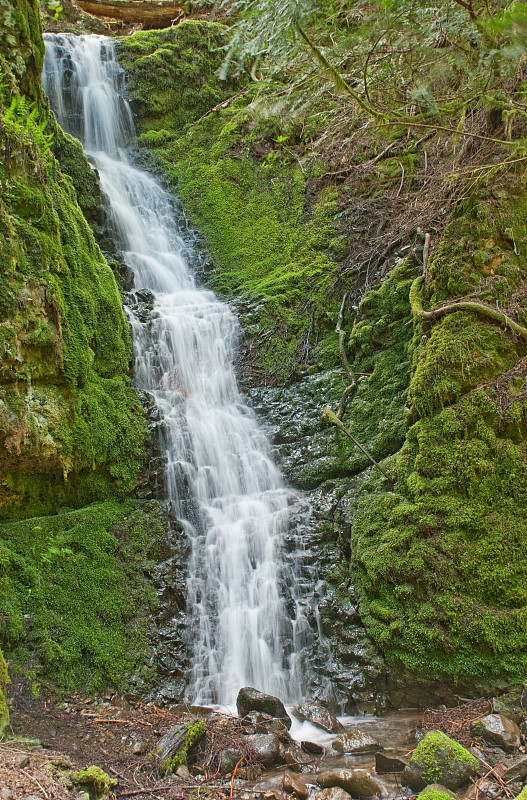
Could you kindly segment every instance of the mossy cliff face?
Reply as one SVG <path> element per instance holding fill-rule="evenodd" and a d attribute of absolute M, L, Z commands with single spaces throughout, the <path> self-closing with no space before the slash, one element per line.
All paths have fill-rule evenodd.
<path fill-rule="evenodd" d="M 0 521 L 0 642 L 12 671 L 20 670 L 37 683 L 46 679 L 67 690 L 82 687 L 93 691 L 111 683 L 121 689 L 150 689 L 155 676 L 155 659 L 151 645 L 157 601 L 154 563 L 169 557 L 166 516 L 159 504 L 121 499 L 134 489 L 144 454 L 146 431 L 143 411 L 128 376 L 131 347 L 129 329 L 113 273 L 100 252 L 83 213 L 93 219 L 100 203 L 96 178 L 83 155 L 81 145 L 59 129 L 44 100 L 40 87 L 43 47 L 37 2 L 14 1 L 3 5 L 0 14 L 0 186 Z M 7 722 L 5 662 L 0 654 L 0 729 Z"/>
<path fill-rule="evenodd" d="M 98 202 L 93 196 L 94 178 L 77 142 L 59 132 L 44 109 L 38 81 L 43 57 L 37 6 L 23 10 L 24 23 L 17 28 L 21 3 L 12 3 L 4 13 L 4 54 L 13 57 L 2 62 L 3 84 L 0 97 L 2 165 L 0 173 L 2 200 L 0 223 L 3 242 L 0 267 L 0 435 L 3 447 L 0 459 L 0 520 L 50 512 L 62 506 L 78 506 L 112 493 L 121 495 L 133 488 L 142 454 L 145 431 L 142 409 L 127 377 L 130 349 L 129 330 L 113 274 L 100 252 L 76 200 L 87 210 Z M 54 151 L 75 181 L 77 190 L 54 157 Z M 24 53 L 25 70 L 19 63 L 18 54 Z"/>
<path fill-rule="evenodd" d="M 231 85 L 219 82 L 214 72 L 221 62 L 222 28 L 201 23 L 185 23 L 170 31 L 137 34 L 119 42 L 120 61 L 129 74 L 129 90 L 137 111 L 141 152 L 170 179 L 194 225 L 203 231 L 212 263 L 204 279 L 239 304 L 245 333 L 243 376 L 272 387 L 252 392 L 257 406 L 272 416 L 276 441 L 290 481 L 312 491 L 328 568 L 324 568 L 342 619 L 355 619 L 350 585 L 354 584 L 363 623 L 387 661 L 393 679 L 436 687 L 495 688 L 526 679 L 526 566 L 521 554 L 526 542 L 525 397 L 527 342 L 496 322 L 474 312 L 458 311 L 424 323 L 410 303 L 411 288 L 416 287 L 424 310 L 464 296 L 498 307 L 525 324 L 524 300 L 527 221 L 522 174 L 481 182 L 455 207 L 445 194 L 430 225 L 436 231 L 426 286 L 414 284 L 422 272 L 423 234 L 416 221 L 412 234 L 402 233 L 400 253 L 391 244 L 380 262 L 367 244 L 368 214 L 379 231 L 408 208 L 428 203 L 428 195 L 411 194 L 414 171 L 426 172 L 428 162 L 421 135 L 397 131 L 360 138 L 360 119 L 348 115 L 335 136 L 358 136 L 350 156 L 355 174 L 339 154 L 344 142 L 331 149 L 325 138 L 333 99 L 277 94 L 271 102 L 258 97 L 258 85 L 247 80 Z M 347 360 L 358 384 L 343 413 L 344 424 L 395 479 L 387 483 L 345 436 L 322 422 L 322 406 L 336 408 L 348 381 L 341 359 L 335 330 L 344 293 L 341 323 Z M 438 136 L 425 145 L 440 160 L 446 149 Z M 332 601 L 324 624 L 333 638 Z M 202 87 L 204 102 L 197 103 L 196 87 Z M 412 197 L 401 210 L 401 192 Z M 445 229 L 450 207 L 455 212 Z"/>

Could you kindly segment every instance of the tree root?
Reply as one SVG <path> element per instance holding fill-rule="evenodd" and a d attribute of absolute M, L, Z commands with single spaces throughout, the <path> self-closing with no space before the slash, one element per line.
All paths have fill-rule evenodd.
<path fill-rule="evenodd" d="M 415 318 L 419 320 L 437 319 L 444 314 L 461 310 L 472 311 L 497 321 L 501 323 L 519 336 L 527 338 L 527 328 L 514 321 L 504 313 L 495 308 L 478 301 L 464 300 L 456 301 L 439 306 L 429 311 L 424 311 L 422 304 L 421 293 L 421 287 L 422 277 L 420 276 L 414 280 L 410 288 L 409 297 L 412 313 Z"/>

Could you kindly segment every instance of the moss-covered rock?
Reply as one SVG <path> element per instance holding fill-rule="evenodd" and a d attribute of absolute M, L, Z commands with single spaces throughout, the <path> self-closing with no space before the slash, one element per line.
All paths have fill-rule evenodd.
<path fill-rule="evenodd" d="M 461 745 L 440 731 L 430 731 L 425 736 L 414 751 L 408 764 L 402 773 L 401 780 L 415 790 L 420 790 L 433 783 L 440 783 L 448 789 L 454 789 L 476 776 L 479 764 L 476 758 L 472 755 Z"/>
<path fill-rule="evenodd" d="M 72 779 L 74 784 L 84 788 L 89 792 L 91 798 L 103 798 L 109 795 L 110 790 L 117 786 L 118 781 L 111 777 L 98 766 L 92 765 L 86 769 L 73 773 Z"/>

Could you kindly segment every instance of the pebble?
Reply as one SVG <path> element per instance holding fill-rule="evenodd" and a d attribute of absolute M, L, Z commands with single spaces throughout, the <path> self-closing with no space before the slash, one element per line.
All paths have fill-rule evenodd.
<path fill-rule="evenodd" d="M 24 769 L 29 763 L 29 756 L 26 754 L 20 754 L 18 755 L 17 755 L 14 761 L 14 766 L 19 769 Z"/>

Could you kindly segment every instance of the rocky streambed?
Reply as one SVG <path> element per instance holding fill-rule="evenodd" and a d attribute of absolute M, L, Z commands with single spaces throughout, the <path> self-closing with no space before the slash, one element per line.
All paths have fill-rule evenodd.
<path fill-rule="evenodd" d="M 33 697 L 24 682 L 15 682 L 12 688 L 12 737 L 0 743 L 0 800 L 50 800 L 89 800 L 106 796 L 192 800 L 206 798 L 256 800 L 344 800 L 373 797 L 388 800 L 419 796 L 420 800 L 510 800 L 527 797 L 526 711 L 520 690 L 496 699 L 471 701 L 449 709 L 442 707 L 433 711 L 399 710 L 382 716 L 335 717 L 319 703 L 305 703 L 286 711 L 280 701 L 250 688 L 240 691 L 236 711 L 178 706 L 161 709 L 152 704 L 131 704 L 117 696 L 89 698 L 76 695 L 63 701 Z"/>

